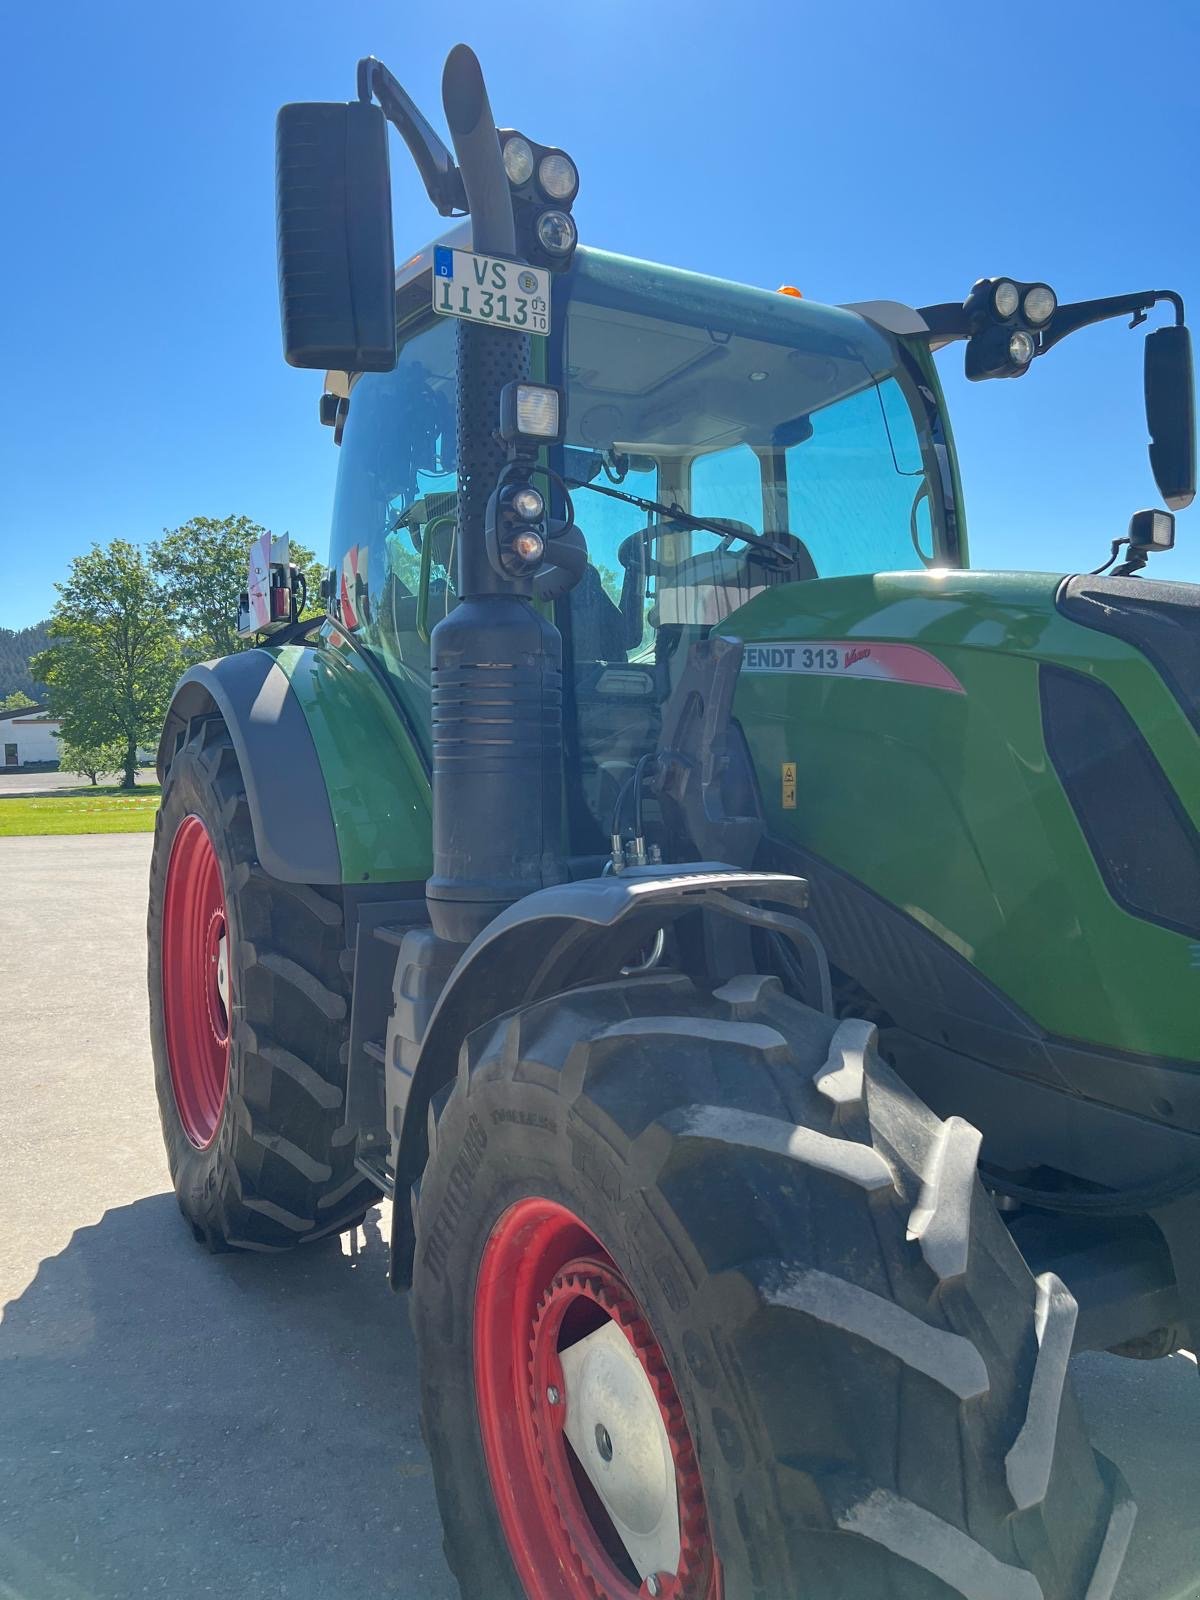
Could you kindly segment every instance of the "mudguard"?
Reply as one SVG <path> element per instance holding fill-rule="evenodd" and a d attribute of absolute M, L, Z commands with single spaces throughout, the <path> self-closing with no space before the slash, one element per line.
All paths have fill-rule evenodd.
<path fill-rule="evenodd" d="M 702 908 L 742 921 L 770 927 L 806 947 L 812 937 L 792 913 L 808 905 L 807 881 L 790 874 L 748 871 L 720 863 L 704 862 L 685 866 L 651 867 L 550 887 L 523 897 L 495 918 L 470 944 L 451 973 L 432 1013 L 410 1081 L 389 1095 L 388 1119 L 403 1117 L 396 1169 L 396 1194 L 403 1195 L 422 1170 L 426 1158 L 427 1114 L 431 1098 L 454 1076 L 460 1046 L 467 1035 L 494 1018 L 580 984 L 612 982 L 658 930 Z M 393 1211 L 391 1272 L 393 1285 L 409 1283 L 414 1242 L 409 1206 L 398 1202 Z M 762 903 L 788 908 L 786 913 L 765 908 Z"/>
<path fill-rule="evenodd" d="M 245 782 L 258 858 L 269 875 L 286 882 L 317 884 L 422 884 L 430 870 L 430 786 L 404 713 L 354 651 L 335 637 L 313 645 L 259 647 L 191 668 L 177 684 L 159 745 L 158 770 L 161 779 L 189 718 L 217 710 L 228 725 Z"/>

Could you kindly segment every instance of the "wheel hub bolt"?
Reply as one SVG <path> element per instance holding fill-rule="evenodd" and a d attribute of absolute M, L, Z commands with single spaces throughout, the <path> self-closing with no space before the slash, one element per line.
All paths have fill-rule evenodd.
<path fill-rule="evenodd" d="M 561 1401 L 561 1395 L 559 1389 L 553 1385 L 547 1387 L 546 1396 L 548 1403 L 553 1406 L 557 1406 Z"/>
<path fill-rule="evenodd" d="M 596 1446 L 601 1459 L 606 1462 L 610 1462 L 613 1457 L 613 1447 L 611 1437 L 603 1424 L 597 1423 L 595 1429 Z"/>

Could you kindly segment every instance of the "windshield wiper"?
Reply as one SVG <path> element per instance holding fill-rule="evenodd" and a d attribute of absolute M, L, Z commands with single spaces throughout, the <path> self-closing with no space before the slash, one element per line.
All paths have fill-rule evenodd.
<path fill-rule="evenodd" d="M 620 501 L 648 513 L 656 513 L 688 529 L 711 532 L 724 539 L 738 539 L 789 561 L 794 559 L 793 553 L 771 536 L 760 534 L 745 524 L 733 519 L 703 518 L 689 513 L 676 503 L 666 504 L 591 482 L 567 477 L 564 481 L 572 490 L 580 488 Z"/>

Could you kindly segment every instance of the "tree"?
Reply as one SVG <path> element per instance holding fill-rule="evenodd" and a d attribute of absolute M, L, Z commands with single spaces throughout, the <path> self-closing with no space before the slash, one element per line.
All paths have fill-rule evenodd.
<path fill-rule="evenodd" d="M 17 690 L 0 700 L 0 712 L 16 711 L 34 706 L 38 703 L 21 690 Z"/>
<path fill-rule="evenodd" d="M 229 654 L 247 647 L 252 641 L 239 639 L 236 629 L 239 596 L 246 586 L 249 545 L 266 530 L 244 516 L 222 518 L 196 517 L 177 528 L 164 531 L 162 538 L 149 548 L 152 568 L 160 578 L 168 609 L 178 629 L 187 658 L 192 662 Z M 320 613 L 319 588 L 324 569 L 312 552 L 293 540 L 290 559 L 304 571 L 308 587 L 308 604 L 302 615 L 309 616 Z"/>
<path fill-rule="evenodd" d="M 30 657 L 47 647 L 48 641 L 48 622 L 41 622 L 18 630 L 0 628 L 0 696 L 5 696 L 15 691 L 20 691 L 33 696 L 36 703 L 44 698 L 45 686 L 36 680 L 29 670 Z"/>
<path fill-rule="evenodd" d="M 92 786 L 96 786 L 101 775 L 105 773 L 116 774 L 122 772 L 124 765 L 124 750 L 120 743 L 113 742 L 95 745 L 74 745 L 64 738 L 60 738 L 60 768 L 65 771 L 89 778 Z"/>
<path fill-rule="evenodd" d="M 156 742 L 173 687 L 182 665 L 181 650 L 164 596 L 144 552 L 126 541 L 118 540 L 74 559 L 67 582 L 57 585 L 59 596 L 50 623 L 50 646 L 31 663 L 31 671 L 47 684 L 50 713 L 61 720 L 62 736 L 68 744 L 87 749 L 115 742 L 121 746 L 122 787 L 134 787 L 138 746 Z"/>

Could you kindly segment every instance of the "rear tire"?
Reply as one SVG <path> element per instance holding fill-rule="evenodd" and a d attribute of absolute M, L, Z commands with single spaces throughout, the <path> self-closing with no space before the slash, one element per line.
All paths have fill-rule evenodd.
<path fill-rule="evenodd" d="M 340 890 L 282 883 L 267 876 L 257 862 L 245 788 L 228 729 L 218 716 L 193 719 L 182 737 L 164 780 L 151 864 L 148 923 L 150 1020 L 157 1092 L 168 1161 L 181 1212 L 210 1249 L 282 1250 L 354 1227 L 379 1196 L 353 1167 L 354 1146 L 341 1129 L 348 1044 L 350 995 Z M 191 855 L 209 861 L 210 879 L 195 891 L 186 879 Z M 211 964 L 221 951 L 223 986 L 188 969 Z M 188 925 L 213 927 L 210 951 Z"/>
<path fill-rule="evenodd" d="M 479 1030 L 463 1047 L 457 1081 L 431 1114 L 431 1156 L 414 1201 L 417 1244 L 412 1304 L 421 1376 L 423 1417 L 451 1564 L 466 1600 L 629 1600 L 652 1589 L 572 1562 L 578 1541 L 532 1578 L 511 1534 L 520 1499 L 490 1472 L 483 1440 L 541 1403 L 536 1338 L 524 1357 L 529 1301 L 543 1307 L 561 1288 L 537 1289 L 539 1237 L 529 1222 L 529 1256 L 511 1272 L 513 1348 L 479 1356 L 479 1329 L 504 1346 L 504 1319 L 494 1317 L 491 1260 L 514 1217 L 537 1219 L 530 1198 L 574 1217 L 628 1289 L 663 1358 L 699 1463 L 704 1510 L 724 1589 L 684 1573 L 658 1580 L 658 1593 L 687 1600 L 939 1600 L 1108 1600 L 1122 1562 L 1135 1512 L 1117 1472 L 1088 1445 L 1066 1375 L 1075 1302 L 1051 1274 L 1035 1282 L 975 1174 L 978 1135 L 964 1121 L 937 1119 L 878 1057 L 870 1024 L 832 1021 L 787 998 L 773 978 L 741 977 L 709 995 L 682 978 L 654 977 L 571 992 Z M 509 1371 L 510 1416 L 492 1415 L 495 1373 Z M 530 1495 L 525 1509 L 539 1541 L 544 1524 Z"/>

